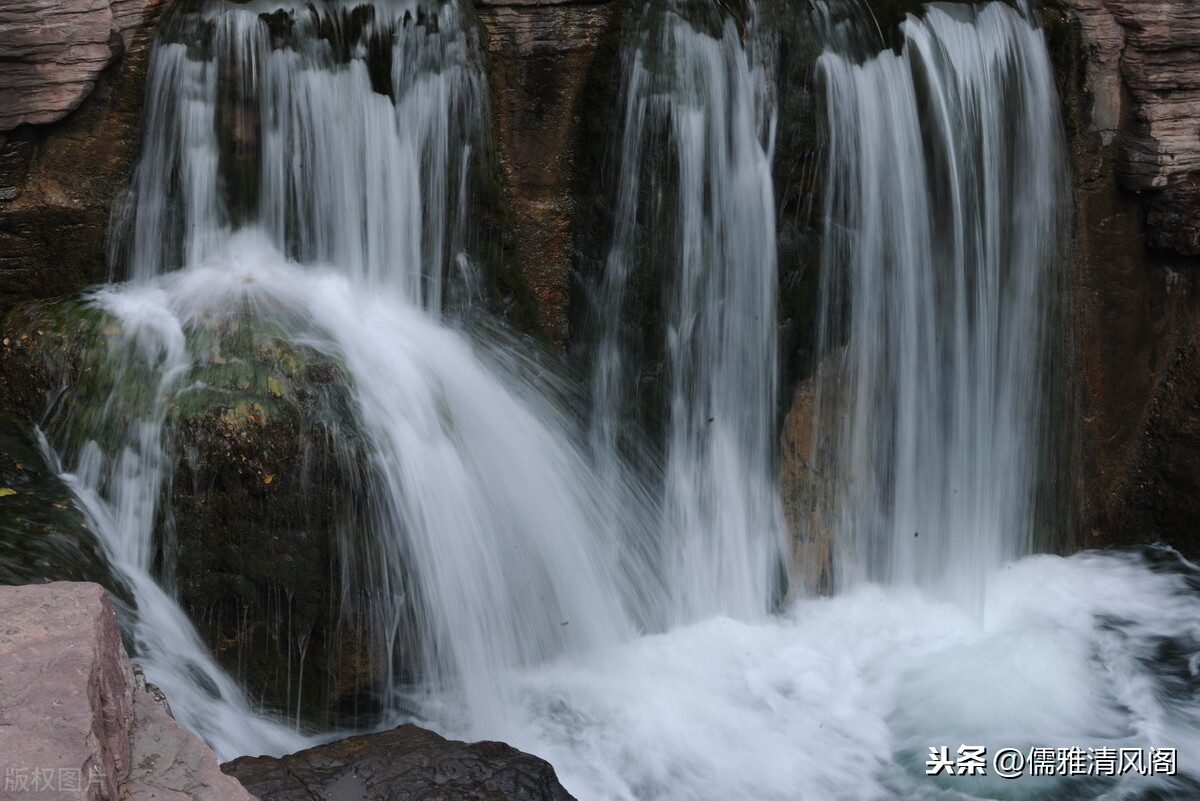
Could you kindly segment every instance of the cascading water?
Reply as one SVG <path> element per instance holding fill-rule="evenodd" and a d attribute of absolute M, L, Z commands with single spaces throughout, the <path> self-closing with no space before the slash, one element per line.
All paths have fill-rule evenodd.
<path fill-rule="evenodd" d="M 1200 734 L 1196 702 L 1200 571 L 1168 552 L 1014 558 L 1027 551 L 1039 435 L 1047 310 L 1057 245 L 1062 144 L 1045 43 L 1027 17 L 1004 4 L 980 8 L 936 6 L 904 23 L 905 48 L 856 65 L 832 51 L 820 59 L 829 95 L 825 348 L 841 350 L 842 388 L 822 398 L 828 413 L 839 398 L 852 398 L 845 425 L 833 429 L 838 458 L 824 465 L 844 487 L 834 511 L 838 534 L 855 544 L 842 555 L 843 576 L 889 581 L 894 587 L 852 585 L 838 598 L 797 602 L 782 615 L 765 620 L 700 619 L 705 612 L 730 611 L 725 587 L 708 587 L 719 598 L 684 625 L 627 643 L 589 664 L 554 663 L 518 678 L 525 706 L 500 734 L 551 760 L 572 791 L 587 799 L 806 799 L 1184 799 L 1198 792 L 1193 768 L 1175 775 L 1067 776 L 1022 765 L 1023 779 L 1000 779 L 989 761 L 986 776 L 926 775 L 931 747 L 955 757 L 960 745 L 1021 751 L 1098 748 L 1194 750 Z M 701 58 L 720 75 L 723 54 L 738 54 L 731 25 L 718 45 L 696 33 L 695 50 L 667 35 L 668 47 L 634 51 L 627 79 L 617 234 L 601 294 L 613 315 L 653 249 L 637 237 L 639 223 L 664 240 L 663 212 L 685 186 L 697 194 L 679 201 L 680 218 L 691 223 L 720 192 L 683 178 L 692 141 L 663 120 L 712 124 L 727 145 L 746 129 L 719 81 L 690 83 Z M 645 382 L 610 328 L 599 352 L 594 391 L 600 416 L 594 438 L 615 450 L 637 411 L 630 402 Z M 748 159 L 722 177 L 728 192 L 768 180 Z M 651 157 L 666 159 L 680 174 L 647 190 L 639 182 Z M 665 302 L 673 334 L 696 321 Z M 709 248 L 706 277 L 718 280 L 721 250 Z M 833 318 L 837 308 L 852 309 L 841 331 Z M 680 87 L 705 86 L 698 105 Z M 737 236 L 718 227 L 686 230 Z M 753 269 L 737 277 L 758 287 Z"/>
<path fill-rule="evenodd" d="M 317 4 L 296 2 L 202 3 L 191 13 L 178 13 L 161 34 L 150 69 L 145 142 L 132 187 L 133 212 L 126 212 L 125 251 L 114 254 L 133 280 L 144 280 L 168 270 L 221 258 L 232 231 L 249 223 L 264 231 L 279 251 L 302 263 L 334 265 L 356 282 L 395 289 L 418 305 L 440 311 L 446 287 L 469 294 L 475 280 L 463 242 L 468 178 L 482 118 L 483 98 L 476 42 L 454 3 L 367 3 L 328 0 Z"/>
<path fill-rule="evenodd" d="M 782 518 L 772 476 L 772 434 L 777 392 L 775 230 L 770 168 L 774 105 L 766 65 L 739 41 L 734 19 L 727 19 L 714 7 L 682 3 L 646 7 L 626 64 L 614 239 L 600 288 L 598 307 L 604 326 L 593 377 L 595 443 L 609 470 L 630 469 L 615 456 L 636 395 L 645 350 L 665 350 L 664 408 L 649 412 L 664 419 L 661 537 L 671 623 L 692 622 L 718 613 L 748 619 L 767 613 L 781 562 Z M 646 280 L 662 282 L 663 342 L 629 347 L 621 327 L 633 272 L 662 270 Z"/>
<path fill-rule="evenodd" d="M 932 6 L 923 19 L 902 24 L 903 46 L 858 63 L 828 51 L 817 65 L 826 86 L 829 130 L 822 329 L 823 347 L 838 364 L 821 369 L 827 384 L 817 390 L 828 411 L 816 424 L 833 439 L 820 470 L 843 478 L 828 523 L 843 553 L 842 576 L 941 587 L 962 599 L 981 590 L 985 573 L 1029 551 L 1043 419 L 1044 372 L 1053 272 L 1060 254 L 1064 148 L 1053 74 L 1041 33 L 1008 5 L 992 4 L 981 8 Z"/>
<path fill-rule="evenodd" d="M 451 3 L 210 3 L 178 22 L 205 34 L 161 41 L 153 65 L 147 140 L 115 254 L 128 260 L 135 281 L 98 290 L 90 300 L 101 369 L 81 372 L 100 412 L 84 416 L 79 401 L 48 420 L 47 434 L 136 604 L 130 624 L 137 653 L 180 717 L 225 755 L 291 750 L 309 740 L 253 713 L 238 687 L 214 665 L 170 595 L 151 578 L 171 468 L 174 406 L 207 391 L 205 366 L 222 358 L 220 331 L 247 320 L 333 361 L 345 376 L 366 463 L 367 532 L 340 555 L 361 548 L 380 650 L 419 631 L 420 686 L 389 675 L 384 700 L 398 717 L 403 704 L 448 734 L 503 738 L 549 759 L 578 798 L 785 801 L 982 798 L 1185 799 L 1200 793 L 1190 754 L 1199 753 L 1200 571 L 1168 552 L 1026 558 L 988 574 L 967 609 L 912 587 L 861 586 L 766 617 L 781 536 L 769 462 L 775 388 L 773 210 L 769 169 L 772 94 L 752 12 L 744 30 L 706 2 L 668 7 L 629 54 L 616 237 L 599 297 L 616 325 L 630 278 L 649 264 L 664 287 L 663 481 L 629 486 L 621 398 L 636 394 L 641 377 L 616 327 L 603 333 L 593 385 L 595 467 L 583 455 L 584 433 L 547 398 L 566 395 L 508 343 L 475 347 L 436 317 L 476 293 L 465 212 L 480 94 L 475 39 Z M 890 481 L 924 457 L 948 459 L 905 479 L 932 495 L 918 538 L 946 536 L 928 571 L 893 546 L 860 550 L 866 575 L 907 584 L 1015 555 L 1018 546 L 957 546 L 951 531 L 1021 532 L 1028 524 L 1028 484 L 1008 471 L 1028 468 L 1037 439 L 1006 438 L 993 422 L 1036 428 L 1037 410 L 1008 396 L 1036 393 L 1044 321 L 1036 309 L 1055 220 L 1045 182 L 1061 159 L 1043 42 L 1024 16 L 994 4 L 977 12 L 940 6 L 905 24 L 906 50 L 855 65 L 832 53 L 821 62 L 831 97 L 830 192 L 826 270 L 847 269 L 852 326 L 826 343 L 856 354 L 859 320 L 896 343 L 912 381 L 892 362 L 853 383 L 859 422 L 891 438 L 886 449 L 848 436 L 865 453 L 839 461 L 868 534 L 887 536 L 914 519 Z M 930 746 L 1178 748 L 1180 776 L 1064 777 L 924 776 Z M 888 317 L 881 294 L 858 291 L 874 253 L 902 307 Z M 950 497 L 954 470 L 975 495 L 961 508 Z M 857 377 L 874 350 L 846 360 Z M 909 417 L 928 399 L 940 416 Z M 645 219 L 662 246 L 646 248 Z M 881 159 L 885 133 L 897 147 Z"/>
<path fill-rule="evenodd" d="M 135 644 L 151 678 L 171 692 L 175 711 L 226 756 L 258 750 L 293 750 L 297 736 L 263 736 L 267 721 L 240 728 L 228 719 L 252 717 L 233 684 L 201 657 L 179 660 L 176 640 L 162 636 L 160 610 L 173 617 L 168 629 L 199 644 L 177 610 L 151 580 L 160 497 L 174 463 L 172 410 L 197 393 L 214 391 L 201 367 L 223 360 L 220 331 L 265 324 L 273 335 L 329 357 L 348 377 L 367 455 L 369 530 L 364 543 L 342 539 L 342 562 L 362 561 L 376 645 L 389 664 L 381 689 L 385 710 L 397 707 L 402 670 L 393 658 L 400 646 L 416 651 L 421 695 L 435 689 L 456 695 L 468 728 L 497 719 L 504 695 L 496 680 L 502 672 L 617 641 L 637 630 L 619 542 L 607 540 L 597 521 L 619 521 L 572 440 L 568 421 L 513 372 L 504 383 L 461 338 L 433 321 L 452 300 L 473 295 L 472 261 L 462 247 L 467 185 L 481 104 L 474 38 L 453 3 L 286 5 L 213 2 L 179 15 L 156 51 L 152 71 L 148 136 L 128 207 L 128 234 L 115 253 L 127 252 L 134 281 L 99 292 L 94 303 L 116 322 L 101 338 L 100 357 L 118 365 L 104 413 L 64 425 L 55 443 L 116 567 L 128 577 L 136 604 Z"/>

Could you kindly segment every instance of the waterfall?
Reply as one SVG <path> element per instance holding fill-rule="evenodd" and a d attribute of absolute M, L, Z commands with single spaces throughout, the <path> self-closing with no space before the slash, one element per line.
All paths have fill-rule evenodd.
<path fill-rule="evenodd" d="M 264 232 L 279 251 L 304 264 L 332 264 L 358 283 L 395 290 L 425 308 L 441 310 L 449 287 L 469 297 L 476 279 L 464 246 L 467 183 L 485 107 L 476 37 L 453 2 L 360 3 L 343 0 L 241 4 L 221 0 L 178 11 L 163 27 L 150 64 L 144 147 L 126 205 L 124 248 L 113 254 L 135 281 L 216 258 L 234 230 L 252 224 Z"/>
<path fill-rule="evenodd" d="M 828 442 L 821 471 L 836 476 L 835 507 L 826 517 L 843 551 L 842 577 L 941 587 L 963 599 L 979 594 L 986 573 L 1029 550 L 1043 431 L 1048 327 L 1062 234 L 1063 145 L 1054 78 L 1042 33 L 1010 6 L 994 2 L 980 8 L 938 5 L 902 24 L 903 46 L 858 63 L 830 50 L 817 65 L 825 84 L 829 129 L 822 300 L 822 349 L 835 364 L 823 366 L 818 425 Z"/>
<path fill-rule="evenodd" d="M 343 488 L 348 504 L 365 503 L 365 519 L 317 536 L 335 537 L 349 591 L 367 594 L 374 642 L 366 646 L 388 662 L 378 693 L 386 714 L 411 711 L 434 693 L 456 697 L 454 723 L 469 729 L 494 725 L 504 714 L 504 672 L 621 641 L 642 625 L 632 578 L 640 570 L 614 533 L 635 528 L 615 498 L 600 492 L 571 417 L 550 398 L 570 395 L 518 354 L 507 334 L 488 330 L 489 348 L 478 348 L 437 321 L 446 309 L 476 297 L 478 271 L 464 248 L 469 175 L 479 154 L 475 137 L 483 112 L 477 38 L 454 3 L 211 4 L 182 9 L 164 28 L 151 65 L 147 133 L 114 254 L 127 261 L 131 281 L 92 294 L 92 308 L 101 312 L 92 366 L 110 381 L 49 416 L 50 442 L 134 598 L 133 643 L 150 679 L 168 689 L 176 714 L 228 757 L 247 752 L 294 750 L 304 739 L 254 715 L 236 685 L 214 665 L 171 597 L 171 564 L 155 569 L 166 521 L 182 410 L 193 400 L 231 391 L 213 383 L 214 372 L 234 350 L 234 332 L 249 331 L 256 348 L 284 346 L 324 356 L 345 377 L 352 397 L 350 426 L 322 416 L 311 424 L 359 478 Z M 271 403 L 312 405 L 269 376 Z M 81 415 L 73 411 L 90 403 L 104 411 Z"/>
<path fill-rule="evenodd" d="M 743 47 L 735 20 L 697 4 L 678 3 L 645 8 L 625 64 L 622 131 L 616 165 L 618 179 L 613 240 L 598 293 L 598 313 L 604 325 L 593 374 L 594 440 L 612 470 L 629 469 L 616 455 L 631 432 L 626 423 L 641 412 L 653 418 L 647 428 L 661 428 L 663 476 L 659 500 L 662 556 L 670 622 L 688 622 L 719 614 L 753 619 L 768 612 L 781 559 L 782 521 L 772 472 L 772 445 L 777 389 L 775 226 L 771 171 L 774 100 L 764 53 L 753 40 Z M 625 306 L 634 280 L 642 292 L 662 298 L 652 330 L 659 341 L 630 342 Z M 661 389 L 646 390 L 642 374 L 653 359 L 664 361 Z"/>
<path fill-rule="evenodd" d="M 1063 154 L 1052 78 L 1041 33 L 1010 5 L 931 6 L 902 25 L 903 46 L 859 61 L 831 48 L 818 62 L 827 95 L 828 168 L 818 423 L 837 504 L 824 511 L 844 548 L 842 593 L 775 608 L 784 540 L 773 473 L 777 388 L 775 206 L 771 186 L 777 55 L 758 9 L 735 2 L 653 2 L 631 15 L 616 141 L 612 240 L 593 297 L 600 323 L 589 387 L 574 387 L 478 310 L 485 272 L 472 251 L 472 190 L 486 113 L 478 38 L 467 10 L 443 0 L 204 0 L 177 3 L 152 56 L 144 145 L 131 189 L 118 208 L 112 254 L 127 279 L 66 302 L 81 341 L 92 342 L 43 421 L 46 446 L 86 512 L 131 603 L 122 619 L 135 653 L 181 720 L 226 756 L 291 751 L 340 732 L 307 732 L 267 711 L 213 660 L 176 599 L 172 505 L 191 408 L 215 409 L 236 435 L 265 431 L 274 415 L 297 422 L 302 440 L 327 444 L 336 467 L 300 489 L 332 485 L 345 518 L 324 529 L 342 572 L 344 614 L 366 607 L 371 652 L 385 662 L 368 727 L 415 719 L 453 737 L 503 739 L 548 759 L 580 801 L 877 801 L 1194 797 L 1200 780 L 1185 755 L 1200 753 L 1200 569 L 1166 549 L 1017 558 L 1027 549 L 1041 439 Z M 930 747 L 1003 749 L 1178 748 L 1178 776 L 927 776 Z M 304 699 L 291 685 L 283 712 L 299 721 Z M 321 390 L 304 383 L 313 364 L 325 374 Z M 322 579 L 330 565 L 298 565 Z M 263 486 L 293 478 L 262 473 Z"/>

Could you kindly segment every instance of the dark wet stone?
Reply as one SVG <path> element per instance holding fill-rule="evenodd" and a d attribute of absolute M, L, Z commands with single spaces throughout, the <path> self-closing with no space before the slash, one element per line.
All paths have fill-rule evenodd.
<path fill-rule="evenodd" d="M 280 758 L 264 757 L 243 757 L 223 765 L 222 770 L 233 776 L 262 801 L 407 801 L 574 801 L 559 782 L 551 764 L 500 742 L 467 743 L 448 740 L 430 731 L 408 724 L 388 731 L 352 737 Z"/>
<path fill-rule="evenodd" d="M 31 427 L 22 419 L 0 412 L 0 584 L 13 585 L 55 580 L 110 582 L 107 566 L 96 541 L 68 488 L 43 457 Z"/>

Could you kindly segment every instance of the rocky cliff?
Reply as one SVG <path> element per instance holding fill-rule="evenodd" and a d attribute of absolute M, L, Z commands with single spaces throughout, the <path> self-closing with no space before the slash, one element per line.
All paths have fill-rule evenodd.
<path fill-rule="evenodd" d="M 0 46 L 6 55 L 0 62 L 0 131 L 9 131 L 23 124 L 43 124 L 56 122 L 78 107 L 92 91 L 103 72 L 120 59 L 124 52 L 133 46 L 138 32 L 151 18 L 160 0 L 25 0 L 0 9 Z"/>
<path fill-rule="evenodd" d="M 20 299 L 68 294 L 106 277 L 105 240 L 113 202 L 129 180 L 136 151 L 146 68 L 154 20 L 169 0 L 19 0 L 0 7 L 0 179 L 0 314 Z"/>
<path fill-rule="evenodd" d="M 1104 133 L 1118 144 L 1116 176 L 1119 187 L 1143 193 L 1147 214 L 1148 245 L 1188 255 L 1200 255 L 1200 6 L 1177 0 L 1071 0 L 1070 8 L 1078 26 L 1086 52 L 1086 87 L 1093 102 L 1088 126 Z"/>
<path fill-rule="evenodd" d="M 1162 540 L 1195 557 L 1200 551 L 1200 310 L 1197 288 L 1200 218 L 1200 5 L 1172 0 L 1070 0 L 1054 14 L 1063 24 L 1054 42 L 1069 130 L 1074 174 L 1075 224 L 1071 295 L 1073 414 L 1063 424 L 1072 426 L 1076 443 L 1073 514 L 1077 548 Z"/>

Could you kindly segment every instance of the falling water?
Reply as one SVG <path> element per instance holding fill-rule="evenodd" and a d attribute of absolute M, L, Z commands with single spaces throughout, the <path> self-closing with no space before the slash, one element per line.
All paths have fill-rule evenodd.
<path fill-rule="evenodd" d="M 177 13 L 163 28 L 150 65 L 144 144 L 123 223 L 129 230 L 115 256 L 134 280 L 144 280 L 174 268 L 218 259 L 233 230 L 252 223 L 265 232 L 279 251 L 304 264 L 333 264 L 360 284 L 393 288 L 427 309 L 442 309 L 449 276 L 456 291 L 469 294 L 475 280 L 463 245 L 468 181 L 484 109 L 477 39 L 454 2 L 361 3 L 356 0 L 233 3 L 220 0 Z"/>
<path fill-rule="evenodd" d="M 213 389 L 203 368 L 221 356 L 208 340 L 241 317 L 269 327 L 278 337 L 329 357 L 349 377 L 356 421 L 367 447 L 369 487 L 344 487 L 369 503 L 367 544 L 342 536 L 341 562 L 365 561 L 358 575 L 370 597 L 376 650 L 389 662 L 382 691 L 385 708 L 402 704 L 398 652 L 417 652 L 415 703 L 434 690 L 453 694 L 469 727 L 499 718 L 504 698 L 498 675 L 631 636 L 638 626 L 621 545 L 604 534 L 634 527 L 610 510 L 621 505 L 599 491 L 572 433 L 573 423 L 544 398 L 552 383 L 515 356 L 503 370 L 435 320 L 456 294 L 466 300 L 474 294 L 474 267 L 463 248 L 467 187 L 482 110 L 475 37 L 453 3 L 285 5 L 212 2 L 167 23 L 151 67 L 147 138 L 126 209 L 128 232 L 113 251 L 128 260 L 132 282 L 104 289 L 92 301 L 113 322 L 101 328 L 96 359 L 114 371 L 103 414 L 66 417 L 54 444 L 116 567 L 127 576 L 137 604 L 135 647 L 151 678 L 170 691 L 179 718 L 207 736 L 221 754 L 293 750 L 301 740 L 255 718 L 231 681 L 205 657 L 184 617 L 150 576 L 159 542 L 155 527 L 171 512 L 158 507 L 176 460 L 172 408 Z"/>
<path fill-rule="evenodd" d="M 817 423 L 832 439 L 822 470 L 843 481 L 829 524 L 845 554 L 842 573 L 860 571 L 873 580 L 943 587 L 962 599 L 979 592 L 985 572 L 1029 551 L 1043 418 L 1043 380 L 1053 271 L 1059 254 L 1064 149 L 1054 79 L 1042 33 L 1011 7 L 995 2 L 981 8 L 932 5 L 923 19 L 910 18 L 902 26 L 903 46 L 858 63 L 829 51 L 818 62 L 827 90 L 829 128 L 822 336 L 835 365 L 823 367 L 826 413 Z"/>
<path fill-rule="evenodd" d="M 419 686 L 391 675 L 389 702 L 452 735 L 501 738 L 549 759 L 579 799 L 846 801 L 1009 798 L 1184 799 L 1200 793 L 1190 754 L 1200 753 L 1200 570 L 1167 551 L 1029 557 L 1001 566 L 1027 536 L 1040 363 L 1046 326 L 1040 309 L 1053 242 L 1061 148 L 1043 41 L 1024 16 L 998 3 L 978 11 L 940 6 L 904 24 L 905 48 L 856 64 L 831 52 L 820 62 L 829 93 L 831 171 L 826 274 L 847 276 L 827 291 L 852 312 L 842 328 L 826 318 L 827 352 L 838 353 L 856 427 L 837 428 L 839 468 L 847 478 L 839 536 L 851 537 L 867 575 L 906 586 L 857 585 L 838 597 L 803 601 L 767 617 L 780 535 L 769 448 L 775 399 L 774 240 L 770 171 L 773 92 L 757 19 L 725 20 L 725 4 L 692 3 L 650 11 L 628 56 L 615 239 L 598 298 L 606 317 L 592 390 L 597 419 L 588 433 L 553 398 L 576 398 L 494 329 L 485 348 L 439 318 L 477 293 L 465 212 L 482 96 L 475 36 L 451 3 L 238 3 L 213 0 L 169 25 L 153 59 L 147 138 L 114 252 L 135 279 L 90 295 L 96 365 L 46 428 L 51 445 L 136 603 L 131 626 L 136 653 L 181 718 L 225 755 L 292 750 L 310 740 L 257 713 L 207 655 L 153 562 L 174 452 L 171 405 L 203 392 L 215 321 L 251 318 L 340 366 L 366 453 L 364 494 L 370 507 L 364 556 L 382 651 L 408 637 L 422 654 Z M 1019 779 L 924 775 L 930 746 L 1178 748 L 1181 775 Z M 634 278 L 647 269 L 662 287 L 663 361 L 661 482 L 623 444 L 629 399 L 645 385 L 643 367 L 616 326 Z M 979 587 L 967 606 L 919 588 L 946 573 Z"/>
<path fill-rule="evenodd" d="M 600 291 L 599 314 L 606 323 L 594 370 L 595 438 L 601 455 L 614 454 L 638 391 L 645 350 L 665 350 L 666 387 L 661 393 L 665 423 L 661 509 L 666 588 L 671 600 L 667 619 L 682 623 L 720 614 L 749 618 L 767 613 L 780 560 L 781 514 L 773 481 L 771 443 L 777 391 L 776 338 L 776 265 L 773 197 L 770 168 L 774 101 L 765 63 L 740 41 L 736 21 L 702 5 L 682 3 L 647 7 L 626 64 L 614 237 Z M 648 280 L 662 285 L 645 291 L 664 296 L 662 342 L 630 344 L 622 339 L 623 310 L 634 271 L 655 272 Z M 609 469 L 628 469 L 611 457 Z"/>
<path fill-rule="evenodd" d="M 589 663 L 552 663 L 517 678 L 525 705 L 499 734 L 551 760 L 570 789 L 587 799 L 753 799 L 757 801 L 928 801 L 932 799 L 1184 799 L 1200 791 L 1194 767 L 1175 775 L 1067 776 L 1024 769 L 1019 779 L 1000 779 L 989 761 L 987 776 L 926 776 L 930 749 L 976 745 L 987 751 L 1074 748 L 1176 749 L 1190 754 L 1200 742 L 1198 687 L 1200 570 L 1166 551 L 1015 558 L 1027 550 L 1037 458 L 1049 295 L 1058 239 L 1063 147 L 1044 40 L 1024 15 L 998 3 L 980 8 L 937 6 L 903 24 L 904 48 L 857 63 L 830 51 L 819 62 L 828 91 L 829 145 L 824 347 L 839 383 L 823 387 L 824 423 L 839 419 L 837 401 L 850 398 L 844 422 L 827 429 L 837 458 L 822 466 L 840 479 L 841 494 L 831 516 L 844 543 L 843 570 L 891 585 L 857 583 L 835 598 L 801 601 L 769 619 L 704 618 L 625 643 Z M 679 219 L 690 222 L 718 192 L 684 179 L 688 140 L 666 124 L 690 109 L 732 143 L 745 130 L 720 82 L 704 85 L 719 122 L 686 105 L 702 46 L 685 54 L 682 45 L 635 52 L 626 93 L 617 238 L 604 285 L 612 312 L 650 249 L 636 237 L 635 221 L 652 220 L 653 237 L 664 238 L 660 207 L 636 216 L 638 203 L 661 203 L 674 184 L 641 187 L 655 133 L 680 165 L 676 184 L 698 193 L 679 200 Z M 640 382 L 611 328 L 594 384 L 600 412 L 627 404 L 600 421 L 598 441 L 619 442 Z M 672 334 L 696 321 L 665 302 Z M 744 189 L 755 172 L 726 173 L 724 189 Z M 737 51 L 727 40 L 707 50 L 710 65 Z M 755 286 L 754 260 L 743 260 L 739 279 Z M 721 250 L 703 251 L 718 275 Z M 722 597 L 700 612 L 731 611 Z M 668 338 L 668 368 L 678 355 Z"/>

